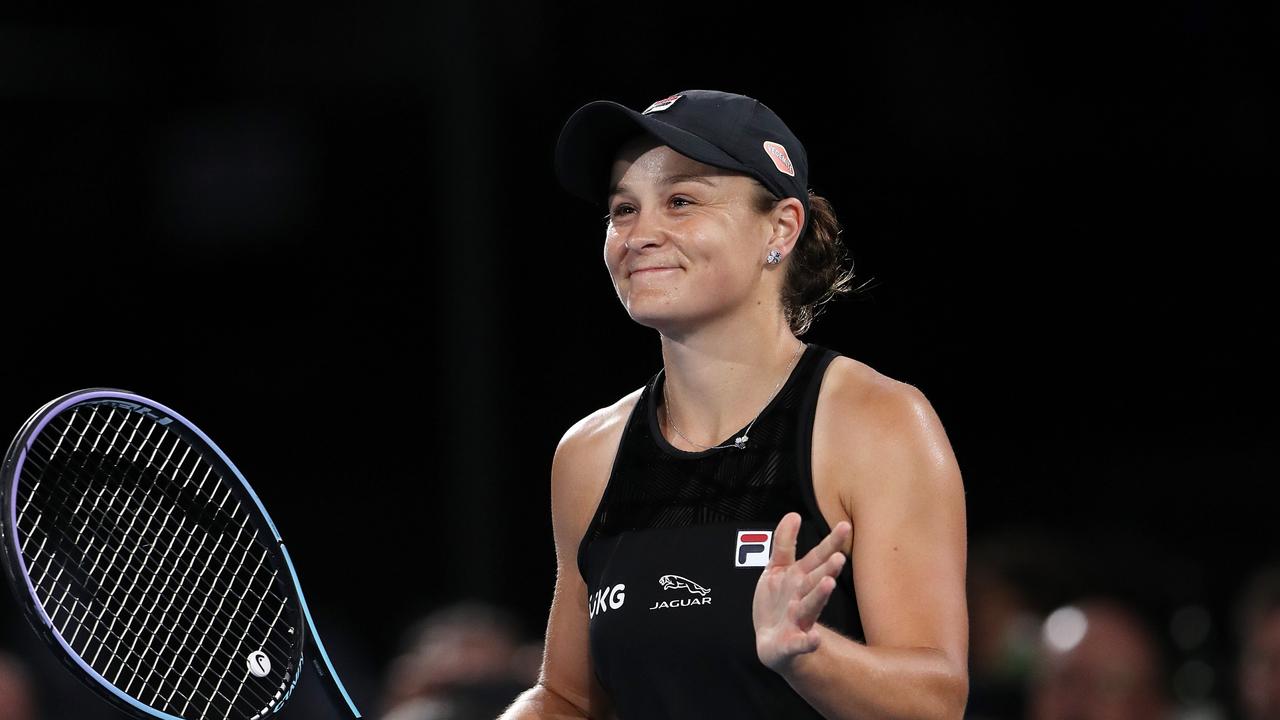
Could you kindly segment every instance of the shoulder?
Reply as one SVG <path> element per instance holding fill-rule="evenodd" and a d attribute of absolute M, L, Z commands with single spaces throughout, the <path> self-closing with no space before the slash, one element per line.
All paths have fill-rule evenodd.
<path fill-rule="evenodd" d="M 836 492 L 846 509 L 856 505 L 856 496 L 884 496 L 911 489 L 907 487 L 958 481 L 954 456 L 941 421 L 929 400 L 919 388 L 888 376 L 859 361 L 843 356 L 833 360 L 823 381 L 816 411 L 814 434 L 814 461 L 815 485 L 821 475 L 825 477 L 828 491 Z"/>
<path fill-rule="evenodd" d="M 607 407 L 600 408 L 574 423 L 562 436 L 556 448 L 554 470 L 560 469 L 569 474 L 582 463 L 593 464 L 607 455 L 610 462 L 626 424 L 644 388 L 638 388 Z"/>
<path fill-rule="evenodd" d="M 584 532 L 604 490 L 623 431 L 643 391 L 642 386 L 610 405 L 599 409 L 577 421 L 564 433 L 557 446 L 552 465 L 552 492 L 553 518 L 557 526 L 565 526 L 579 536 Z"/>
<path fill-rule="evenodd" d="M 874 436 L 895 436 L 904 431 L 917 432 L 923 430 L 927 420 L 937 418 L 931 404 L 922 391 L 915 386 L 883 374 L 866 364 L 846 356 L 840 356 L 833 359 L 822 384 L 818 412 L 826 414 L 823 419 L 836 422 L 844 433 Z"/>

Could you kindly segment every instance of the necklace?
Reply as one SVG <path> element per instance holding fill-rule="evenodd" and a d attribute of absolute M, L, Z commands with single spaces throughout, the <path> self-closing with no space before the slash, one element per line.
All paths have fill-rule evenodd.
<path fill-rule="evenodd" d="M 714 446 L 705 446 L 691 440 L 681 432 L 674 422 L 670 410 L 671 404 L 666 391 L 666 383 L 663 384 L 664 413 L 668 424 L 675 433 L 689 444 L 705 450 L 724 449 L 728 448 L 745 449 L 752 428 L 763 412 L 774 399 L 785 381 L 791 374 L 798 362 L 800 356 L 806 345 L 802 343 L 796 352 L 787 371 L 778 382 L 770 396 L 761 409 L 748 425 L 741 436 L 734 438 L 732 443 Z"/>

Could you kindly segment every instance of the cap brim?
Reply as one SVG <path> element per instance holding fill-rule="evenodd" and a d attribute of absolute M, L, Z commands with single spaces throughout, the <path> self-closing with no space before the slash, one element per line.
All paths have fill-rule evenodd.
<path fill-rule="evenodd" d="M 610 174 L 616 153 L 623 143 L 641 133 L 649 134 L 683 155 L 711 166 L 750 173 L 750 169 L 713 144 L 693 134 L 662 121 L 659 114 L 645 115 L 612 101 L 595 101 L 580 108 L 567 121 L 558 139 L 555 156 L 555 166 L 558 179 L 567 191 L 588 201 L 603 204 L 608 200 Z"/>

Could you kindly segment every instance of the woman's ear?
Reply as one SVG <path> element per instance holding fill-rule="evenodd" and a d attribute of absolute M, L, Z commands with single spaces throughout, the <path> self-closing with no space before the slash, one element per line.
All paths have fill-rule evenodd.
<path fill-rule="evenodd" d="M 767 248 L 779 250 L 784 257 L 789 255 L 798 238 L 805 221 L 805 211 L 802 203 L 798 198 L 787 197 L 778 201 L 770 212 L 770 223 L 772 230 L 772 234 Z"/>

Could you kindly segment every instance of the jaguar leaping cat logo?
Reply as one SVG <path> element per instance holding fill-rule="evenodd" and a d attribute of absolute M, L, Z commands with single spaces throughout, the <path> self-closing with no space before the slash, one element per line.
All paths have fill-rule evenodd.
<path fill-rule="evenodd" d="M 690 593 L 705 596 L 710 593 L 710 589 L 702 586 L 693 581 L 681 576 L 670 574 L 660 576 L 659 582 L 664 590 L 680 589 L 681 588 L 687 589 Z"/>

